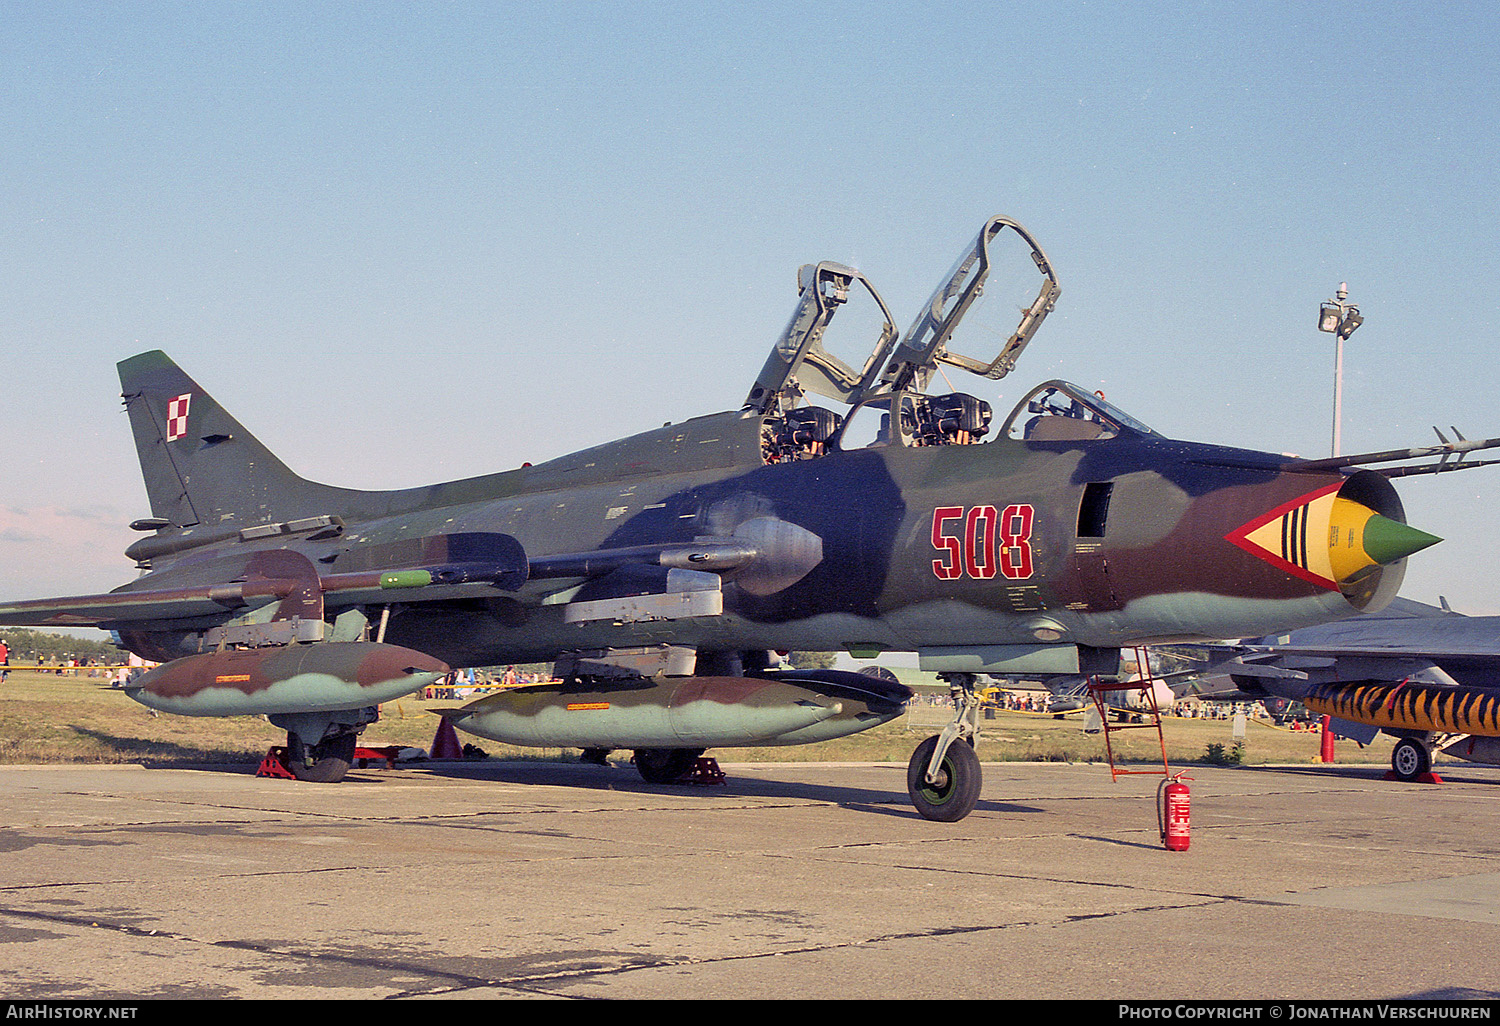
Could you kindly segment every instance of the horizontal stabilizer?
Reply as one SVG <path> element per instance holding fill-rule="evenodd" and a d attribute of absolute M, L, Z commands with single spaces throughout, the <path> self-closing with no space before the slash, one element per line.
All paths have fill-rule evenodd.
<path fill-rule="evenodd" d="M 263 578 L 177 588 L 119 591 L 103 594 L 33 600 L 0 604 L 0 623 L 6 626 L 83 627 L 164 619 L 168 620 L 212 616 L 285 599 L 304 585 L 296 578 Z M 508 592 L 525 584 L 525 572 L 510 564 L 448 564 L 432 566 L 331 575 L 317 578 L 320 592 L 339 606 L 437 601 L 453 598 L 452 588 L 473 583 Z"/>

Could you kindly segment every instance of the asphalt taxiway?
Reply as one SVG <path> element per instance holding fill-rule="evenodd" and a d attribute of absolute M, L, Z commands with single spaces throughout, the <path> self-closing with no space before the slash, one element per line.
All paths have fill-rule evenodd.
<path fill-rule="evenodd" d="M 1111 777 L 1106 766 L 987 764 L 979 808 L 959 824 L 925 822 L 908 805 L 902 765 L 725 765 L 725 784 L 669 787 L 646 784 L 627 766 L 440 761 L 393 769 L 356 769 L 338 786 L 253 777 L 252 771 L 0 766 L 0 995 L 13 1000 L 137 1000 L 159 998 L 651 998 L 1492 999 L 1500 996 L 1500 769 L 1443 765 L 1444 784 L 1387 783 L 1378 767 L 1193 768 L 1191 848 L 1170 853 L 1159 840 L 1155 798 L 1160 776 Z"/>

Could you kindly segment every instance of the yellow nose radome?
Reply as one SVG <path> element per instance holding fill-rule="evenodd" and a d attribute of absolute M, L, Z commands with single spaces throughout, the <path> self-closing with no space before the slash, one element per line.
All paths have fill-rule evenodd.
<path fill-rule="evenodd" d="M 1361 504 L 1342 497 L 1335 499 L 1331 510 L 1328 534 L 1328 546 L 1332 578 L 1343 582 L 1370 565 L 1387 565 L 1439 542 L 1440 538 L 1374 512 Z"/>
<path fill-rule="evenodd" d="M 1331 486 L 1289 502 L 1253 520 L 1226 536 L 1227 540 L 1294 575 L 1335 591 L 1359 577 L 1370 568 L 1392 564 L 1442 539 L 1378 513 L 1359 502 L 1338 495 L 1339 486 Z"/>

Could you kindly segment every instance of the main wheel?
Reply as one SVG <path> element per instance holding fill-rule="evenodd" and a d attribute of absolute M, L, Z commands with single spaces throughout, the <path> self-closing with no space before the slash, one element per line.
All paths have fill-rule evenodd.
<path fill-rule="evenodd" d="M 669 784 L 675 782 L 689 772 L 703 753 L 703 749 L 637 749 L 634 754 L 634 761 L 639 772 L 647 782 L 655 784 Z"/>
<path fill-rule="evenodd" d="M 1404 738 L 1395 745 L 1392 756 L 1392 770 L 1398 780 L 1409 782 L 1416 780 L 1430 771 L 1431 763 L 1430 751 L 1426 745 L 1420 741 L 1412 738 Z"/>
<path fill-rule="evenodd" d="M 982 786 L 982 770 L 976 753 L 970 744 L 960 739 L 950 745 L 939 767 L 936 780 L 930 784 L 925 780 L 927 768 L 940 738 L 933 736 L 920 743 L 908 765 L 908 792 L 917 811 L 926 819 L 943 822 L 955 822 L 967 816 L 976 806 Z"/>
<path fill-rule="evenodd" d="M 346 732 L 320 742 L 308 750 L 296 733 L 288 732 L 288 770 L 299 780 L 311 782 L 334 783 L 342 780 L 352 764 L 358 736 L 352 732 Z"/>

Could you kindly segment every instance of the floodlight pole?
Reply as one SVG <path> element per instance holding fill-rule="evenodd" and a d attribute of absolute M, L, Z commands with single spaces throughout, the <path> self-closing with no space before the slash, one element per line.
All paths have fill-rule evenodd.
<path fill-rule="evenodd" d="M 1336 345 L 1332 439 L 1332 456 L 1339 456 L 1341 447 L 1342 386 L 1344 342 L 1363 321 L 1356 305 L 1348 302 L 1347 283 L 1340 283 L 1335 299 L 1323 303 L 1320 310 L 1319 329 L 1336 335 Z"/>
<path fill-rule="evenodd" d="M 1341 448 L 1341 425 L 1343 357 L 1344 340 L 1342 336 L 1336 336 L 1335 376 L 1331 456 L 1339 456 Z"/>

